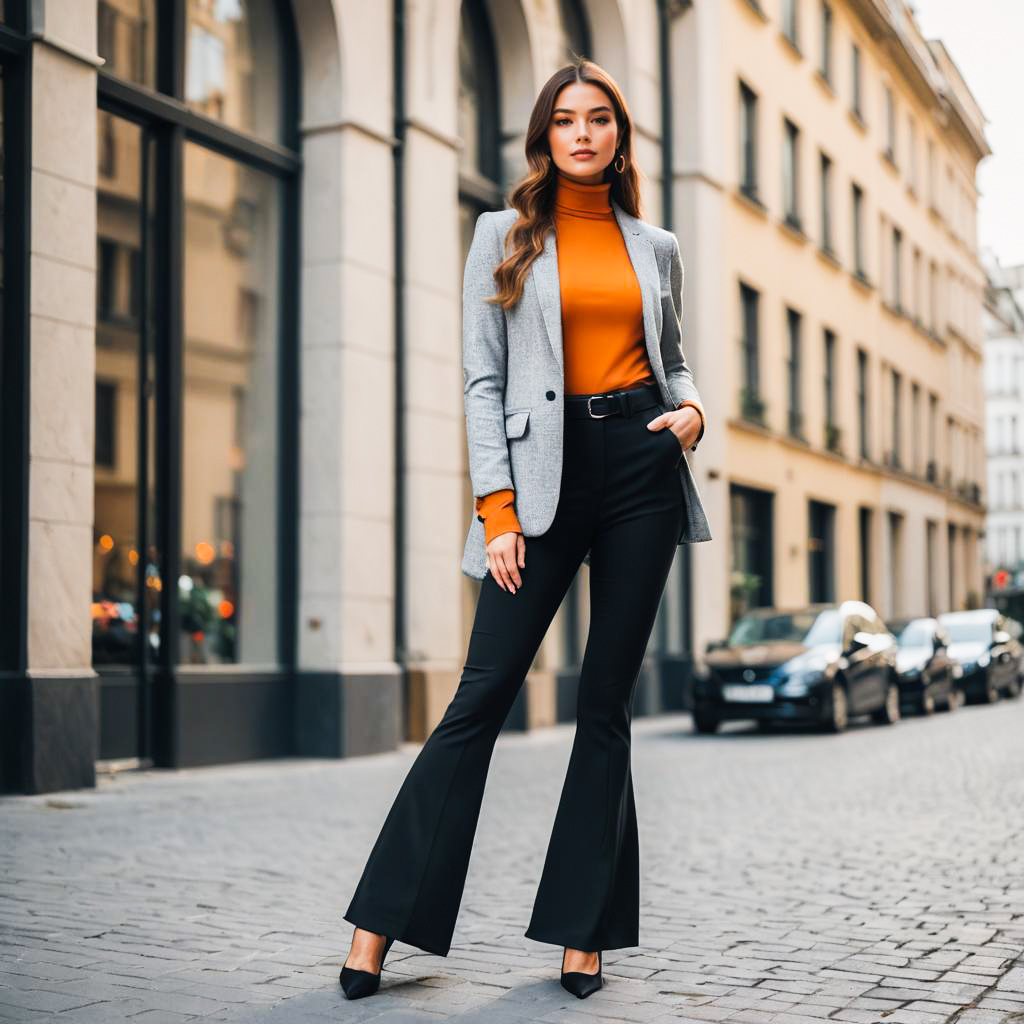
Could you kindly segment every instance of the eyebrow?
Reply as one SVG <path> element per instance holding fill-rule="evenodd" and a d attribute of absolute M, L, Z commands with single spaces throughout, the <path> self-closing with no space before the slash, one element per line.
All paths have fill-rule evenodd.
<path fill-rule="evenodd" d="M 611 112 L 611 108 L 606 105 L 592 107 L 589 112 L 592 113 L 596 111 L 606 111 Z M 556 108 L 553 112 L 553 114 L 562 112 L 569 113 L 575 113 L 575 110 L 568 108 Z"/>

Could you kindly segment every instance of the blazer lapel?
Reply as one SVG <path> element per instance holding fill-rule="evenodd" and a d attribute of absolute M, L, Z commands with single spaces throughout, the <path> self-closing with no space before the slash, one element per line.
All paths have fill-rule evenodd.
<path fill-rule="evenodd" d="M 660 342 L 662 323 L 661 288 L 657 258 L 653 243 L 643 229 L 641 222 L 626 211 L 612 199 L 611 204 L 619 224 L 641 290 L 646 344 L 650 360 L 655 368 L 662 369 Z"/>
<path fill-rule="evenodd" d="M 646 345 L 649 357 L 656 368 L 663 369 L 660 348 L 662 310 L 660 294 L 660 278 L 655 250 L 640 221 L 628 213 L 612 199 L 611 204 L 621 231 L 641 291 Z M 543 249 L 531 265 L 531 273 L 551 348 L 564 380 L 564 364 L 560 283 L 558 271 L 556 235 L 553 229 L 546 233 Z"/>

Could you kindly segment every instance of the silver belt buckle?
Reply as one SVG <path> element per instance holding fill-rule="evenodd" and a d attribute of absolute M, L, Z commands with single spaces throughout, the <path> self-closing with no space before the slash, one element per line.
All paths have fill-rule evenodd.
<path fill-rule="evenodd" d="M 587 402 L 587 407 L 588 415 L 592 418 L 606 418 L 606 417 L 614 414 L 614 411 L 601 414 L 593 414 L 591 407 L 591 403 L 595 397 L 607 397 L 600 395 L 598 396 L 589 396 Z"/>

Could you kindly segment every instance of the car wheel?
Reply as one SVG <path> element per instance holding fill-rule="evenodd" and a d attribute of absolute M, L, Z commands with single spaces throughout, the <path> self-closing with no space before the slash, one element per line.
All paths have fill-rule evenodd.
<path fill-rule="evenodd" d="M 769 732 L 773 726 L 773 722 L 769 719 L 756 719 L 756 725 L 759 732 Z"/>
<path fill-rule="evenodd" d="M 848 707 L 847 696 L 844 686 L 838 682 L 834 682 L 832 686 L 830 715 L 825 724 L 827 731 L 835 733 L 843 732 L 848 724 Z"/>
<path fill-rule="evenodd" d="M 704 734 L 712 734 L 716 733 L 720 724 L 720 719 L 702 712 L 695 711 L 692 716 L 694 725 L 697 732 Z"/>
<path fill-rule="evenodd" d="M 936 704 L 934 696 L 930 688 L 926 687 L 923 691 L 919 703 L 918 711 L 922 715 L 930 715 L 934 713 L 936 709 Z"/>
<path fill-rule="evenodd" d="M 873 720 L 880 724 L 892 724 L 900 719 L 899 690 L 897 683 L 890 678 L 887 690 L 885 704 L 879 709 L 872 713 Z"/>

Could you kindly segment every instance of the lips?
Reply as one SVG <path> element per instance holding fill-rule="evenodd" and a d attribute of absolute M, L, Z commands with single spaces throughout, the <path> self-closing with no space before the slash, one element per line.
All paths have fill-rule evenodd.
<path fill-rule="evenodd" d="M 578 150 L 580 151 L 575 151 L 570 155 L 577 156 L 591 156 L 595 155 L 594 151 L 586 150 Z"/>

